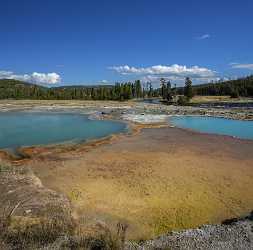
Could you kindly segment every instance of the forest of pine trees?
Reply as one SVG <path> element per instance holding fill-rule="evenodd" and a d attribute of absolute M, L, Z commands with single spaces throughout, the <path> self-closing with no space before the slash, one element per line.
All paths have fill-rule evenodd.
<path fill-rule="evenodd" d="M 0 80 L 0 99 L 35 99 L 64 100 L 69 100 L 73 99 L 82 100 L 128 100 L 134 98 L 142 98 L 146 96 L 152 97 L 154 95 L 158 96 L 155 90 L 153 91 L 151 86 L 149 89 L 143 88 L 141 82 L 138 80 L 133 83 L 129 82 L 125 83 L 116 83 L 115 85 L 97 86 L 75 86 L 55 87 L 49 88 L 37 85 L 9 79 Z"/>
<path fill-rule="evenodd" d="M 10 79 L 0 79 L 0 99 L 36 99 L 41 100 L 45 99 L 56 100 L 69 100 L 73 99 L 82 100 L 118 100 L 122 101 L 135 98 L 158 97 L 162 97 L 164 100 L 171 101 L 173 96 L 178 95 L 184 95 L 190 98 L 194 95 L 227 95 L 233 97 L 243 96 L 246 97 L 253 97 L 253 76 L 216 83 L 211 83 L 199 85 L 192 85 L 191 78 L 186 78 L 186 83 L 185 87 L 171 87 L 171 82 L 167 81 L 163 78 L 161 78 L 161 86 L 155 89 L 150 82 L 142 85 L 139 79 L 134 82 L 118 83 L 114 85 L 86 86 L 72 86 L 52 87 L 50 88 Z"/>
<path fill-rule="evenodd" d="M 204 84 L 198 85 L 193 85 L 192 88 L 195 95 L 208 96 L 227 96 L 236 97 L 240 96 L 245 97 L 253 97 L 253 76 L 248 76 L 248 77 L 236 79 L 237 80 L 230 80 L 221 82 Z M 183 94 L 184 92 L 184 88 L 178 88 L 178 94 Z"/>

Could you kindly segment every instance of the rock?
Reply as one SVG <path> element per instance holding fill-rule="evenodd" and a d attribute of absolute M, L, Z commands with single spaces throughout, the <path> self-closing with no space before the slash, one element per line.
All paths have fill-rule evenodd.
<path fill-rule="evenodd" d="M 179 232 L 172 232 L 166 235 L 163 235 L 153 240 L 147 241 L 140 245 L 133 244 L 127 243 L 124 250 L 164 250 L 169 249 L 174 250 L 192 250 L 190 249 L 211 250 L 217 249 L 228 250 L 234 249 L 241 250 L 253 250 L 253 211 L 251 215 L 246 217 L 242 219 L 237 219 L 239 218 L 224 221 L 221 225 L 205 225 L 199 228 L 186 230 Z"/>

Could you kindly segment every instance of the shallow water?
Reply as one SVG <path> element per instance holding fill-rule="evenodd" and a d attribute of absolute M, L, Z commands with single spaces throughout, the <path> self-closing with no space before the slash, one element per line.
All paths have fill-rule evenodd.
<path fill-rule="evenodd" d="M 65 142 L 73 142 L 75 143 L 91 139 L 101 138 L 112 134 L 122 132 L 127 130 L 127 125 L 124 123 L 112 121 L 98 120 L 89 120 L 87 115 L 71 113 L 62 113 L 40 112 L 36 113 L 30 112 L 9 112 L 5 113 L 0 113 L 0 148 L 5 149 L 15 149 L 22 146 L 57 144 Z"/>
<path fill-rule="evenodd" d="M 197 131 L 208 133 L 226 135 L 232 136 L 245 139 L 253 139 L 253 121 L 246 121 L 234 120 L 219 118 L 210 117 L 192 116 L 177 116 L 179 117 L 174 117 L 170 118 L 171 123 L 176 126 L 178 127 L 191 129 Z"/>
<path fill-rule="evenodd" d="M 151 104 L 160 104 L 161 103 L 159 98 L 148 98 L 140 101 L 141 102 Z"/>

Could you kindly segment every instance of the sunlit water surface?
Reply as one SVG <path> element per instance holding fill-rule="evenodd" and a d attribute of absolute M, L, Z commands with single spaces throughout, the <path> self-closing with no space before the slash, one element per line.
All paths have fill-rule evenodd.
<path fill-rule="evenodd" d="M 178 127 L 190 129 L 201 132 L 214 134 L 227 135 L 245 139 L 253 139 L 253 121 L 247 121 L 235 120 L 219 118 L 210 117 L 194 116 L 176 116 L 171 118 L 170 117 L 170 122 L 174 125 Z"/>
<path fill-rule="evenodd" d="M 127 125 L 124 123 L 112 121 L 98 120 L 90 120 L 87 115 L 71 113 L 54 113 L 50 112 L 46 113 L 39 112 L 35 113 L 31 112 L 8 112 L 4 113 L 0 113 L 0 149 L 16 149 L 22 146 L 43 145 L 64 143 L 67 142 L 72 142 L 76 143 L 91 139 L 101 138 L 116 133 L 127 131 Z"/>

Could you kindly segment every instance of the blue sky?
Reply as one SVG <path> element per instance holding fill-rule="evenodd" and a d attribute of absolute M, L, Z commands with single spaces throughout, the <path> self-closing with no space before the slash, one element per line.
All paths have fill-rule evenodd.
<path fill-rule="evenodd" d="M 235 77 L 253 74 L 253 1 L 249 0 L 233 1 L 220 0 L 204 1 L 197 0 L 193 1 L 143 0 L 130 0 L 126 1 L 116 0 L 99 1 L 63 0 L 13 0 L 11 1 L 1 1 L 0 30 L 0 78 L 15 78 L 43 84 L 83 84 L 106 83 L 137 79 L 156 82 L 162 76 L 175 82 L 182 83 L 185 76 L 191 76 L 195 83 L 204 82 L 226 77 Z"/>

